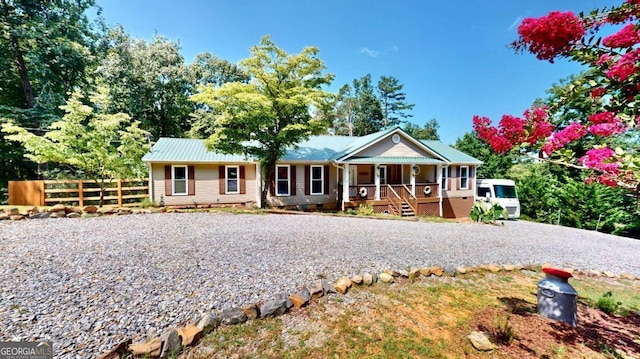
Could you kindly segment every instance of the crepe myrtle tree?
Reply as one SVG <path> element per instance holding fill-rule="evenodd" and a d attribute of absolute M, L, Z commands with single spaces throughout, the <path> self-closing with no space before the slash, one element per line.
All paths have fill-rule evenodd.
<path fill-rule="evenodd" d="M 49 131 L 43 136 L 38 136 L 11 122 L 3 123 L 2 129 L 7 139 L 21 143 L 25 150 L 25 156 L 37 163 L 52 162 L 66 167 L 77 174 L 93 180 L 100 189 L 100 206 L 104 205 L 104 192 L 114 178 L 141 177 L 145 175 L 145 168 L 140 158 L 149 150 L 147 139 L 149 133 L 139 128 L 139 121 L 131 121 L 129 115 L 123 113 L 105 114 L 100 110 L 108 107 L 109 97 L 104 90 L 91 96 L 93 107 L 82 103 L 83 95 L 75 91 L 66 104 L 60 107 L 66 112 L 62 119 L 52 124 Z"/>
<path fill-rule="evenodd" d="M 588 76 L 575 80 L 565 98 L 566 102 L 574 101 L 579 96 L 587 96 L 592 105 L 590 113 L 569 123 L 562 123 L 555 118 L 554 109 L 544 106 L 534 106 L 524 112 L 523 116 L 504 115 L 495 127 L 487 117 L 474 116 L 473 125 L 478 137 L 490 144 L 494 151 L 504 153 L 512 151 L 535 157 L 542 160 L 588 171 L 587 182 L 598 182 L 610 186 L 631 189 L 638 195 L 640 188 L 640 156 L 636 141 L 627 141 L 627 146 L 615 147 L 613 141 L 622 134 L 638 136 L 640 105 L 640 72 L 638 67 L 640 59 L 640 0 L 626 0 L 620 5 L 593 10 L 589 13 L 580 13 L 551 11 L 546 17 L 524 19 L 518 28 L 519 38 L 511 46 L 518 52 L 530 52 L 540 59 L 553 63 L 555 59 L 561 58 L 580 63 L 588 68 Z M 598 144 L 580 154 L 575 153 L 566 146 L 572 143 L 586 138 Z M 603 28 L 612 29 L 616 32 L 603 38 L 601 34 Z M 589 91 L 583 91 L 586 85 Z"/>
<path fill-rule="evenodd" d="M 240 61 L 239 68 L 251 78 L 249 82 L 228 82 L 217 86 L 210 84 L 198 86 L 198 92 L 190 98 L 201 108 L 192 116 L 210 116 L 212 125 L 211 134 L 205 143 L 209 149 L 227 153 L 243 154 L 259 159 L 263 173 L 263 183 L 261 197 L 263 206 L 265 206 L 275 169 L 276 162 L 292 147 L 314 135 L 323 133 L 329 125 L 323 117 L 313 117 L 312 108 L 329 110 L 334 96 L 322 90 L 322 86 L 330 84 L 334 76 L 323 72 L 325 68 L 322 60 L 317 56 L 319 51 L 317 47 L 306 47 L 298 54 L 289 54 L 275 45 L 270 36 L 264 36 L 258 44 L 250 49 L 251 57 Z"/>

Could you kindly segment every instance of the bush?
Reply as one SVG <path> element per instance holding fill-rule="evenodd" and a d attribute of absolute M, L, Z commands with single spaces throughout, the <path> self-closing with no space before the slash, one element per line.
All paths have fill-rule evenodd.
<path fill-rule="evenodd" d="M 142 208 L 157 207 L 157 205 L 155 201 L 151 201 L 148 197 L 146 197 L 141 200 L 140 207 Z"/>
<path fill-rule="evenodd" d="M 470 218 L 475 222 L 490 223 L 495 223 L 501 216 L 504 220 L 508 219 L 508 214 L 505 208 L 502 207 L 499 203 L 495 202 L 489 208 L 482 199 L 475 202 L 470 214 Z"/>
<path fill-rule="evenodd" d="M 360 204 L 357 210 L 357 214 L 361 216 L 371 216 L 375 215 L 375 213 L 373 209 L 373 205 L 371 204 Z"/>
<path fill-rule="evenodd" d="M 500 343 L 507 346 L 511 344 L 514 340 L 515 336 L 513 328 L 509 323 L 510 315 L 507 315 L 504 321 L 497 321 L 496 330 L 496 340 Z"/>
<path fill-rule="evenodd" d="M 617 301 L 615 297 L 611 291 L 608 291 L 601 296 L 598 300 L 596 304 L 599 309 L 608 314 L 612 314 L 616 312 L 622 303 Z"/>

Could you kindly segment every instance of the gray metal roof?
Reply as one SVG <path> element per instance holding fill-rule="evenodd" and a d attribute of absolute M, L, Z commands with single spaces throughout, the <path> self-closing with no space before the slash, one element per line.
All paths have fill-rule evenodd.
<path fill-rule="evenodd" d="M 204 140 L 198 139 L 166 138 L 160 138 L 153 146 L 150 152 L 143 156 L 142 161 L 147 162 L 179 163 L 184 162 L 196 163 L 205 162 L 231 163 L 250 162 L 250 160 L 243 155 L 229 154 L 224 154 L 210 151 L 206 148 Z"/>
<path fill-rule="evenodd" d="M 439 141 L 427 140 L 420 141 L 425 145 L 444 158 L 450 162 L 456 164 L 472 164 L 479 165 L 483 163 L 483 162 L 465 153 L 458 150 Z"/>

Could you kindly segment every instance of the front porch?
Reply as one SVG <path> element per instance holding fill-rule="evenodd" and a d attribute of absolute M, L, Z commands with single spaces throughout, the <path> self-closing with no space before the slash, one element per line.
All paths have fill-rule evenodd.
<path fill-rule="evenodd" d="M 419 215 L 440 216 L 441 201 L 440 188 L 441 174 L 440 165 L 411 164 L 388 164 L 346 164 L 343 173 L 343 181 L 340 190 L 339 198 L 342 198 L 343 210 L 357 207 L 363 204 L 371 204 L 375 213 L 381 214 L 386 213 L 405 217 Z"/>

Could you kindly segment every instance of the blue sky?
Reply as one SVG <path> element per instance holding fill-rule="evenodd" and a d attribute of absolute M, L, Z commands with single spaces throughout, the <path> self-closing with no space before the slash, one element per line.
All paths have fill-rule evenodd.
<path fill-rule="evenodd" d="M 562 61 L 551 64 L 536 59 L 531 54 L 515 54 L 507 45 L 517 38 L 517 26 L 523 18 L 542 16 L 552 10 L 586 12 L 594 8 L 621 3 L 608 0 L 520 0 L 410 1 L 288 0 L 284 1 L 206 0 L 97 0 L 103 10 L 103 16 L 109 25 L 121 24 L 132 36 L 149 40 L 157 33 L 179 42 L 186 61 L 190 63 L 197 53 L 208 51 L 233 62 L 249 56 L 249 48 L 259 42 L 262 36 L 270 34 L 277 45 L 290 53 L 296 53 L 306 46 L 317 45 L 328 72 L 335 74 L 335 79 L 329 90 L 335 92 L 344 84 L 370 73 L 375 81 L 382 75 L 394 76 L 400 80 L 407 95 L 407 102 L 415 104 L 412 121 L 420 125 L 434 117 L 440 124 L 439 133 L 444 143 L 451 144 L 465 133 L 472 130 L 472 117 L 476 114 L 497 120 L 505 113 L 520 115 L 536 98 L 545 96 L 545 90 L 560 79 L 580 70 L 578 65 Z"/>

